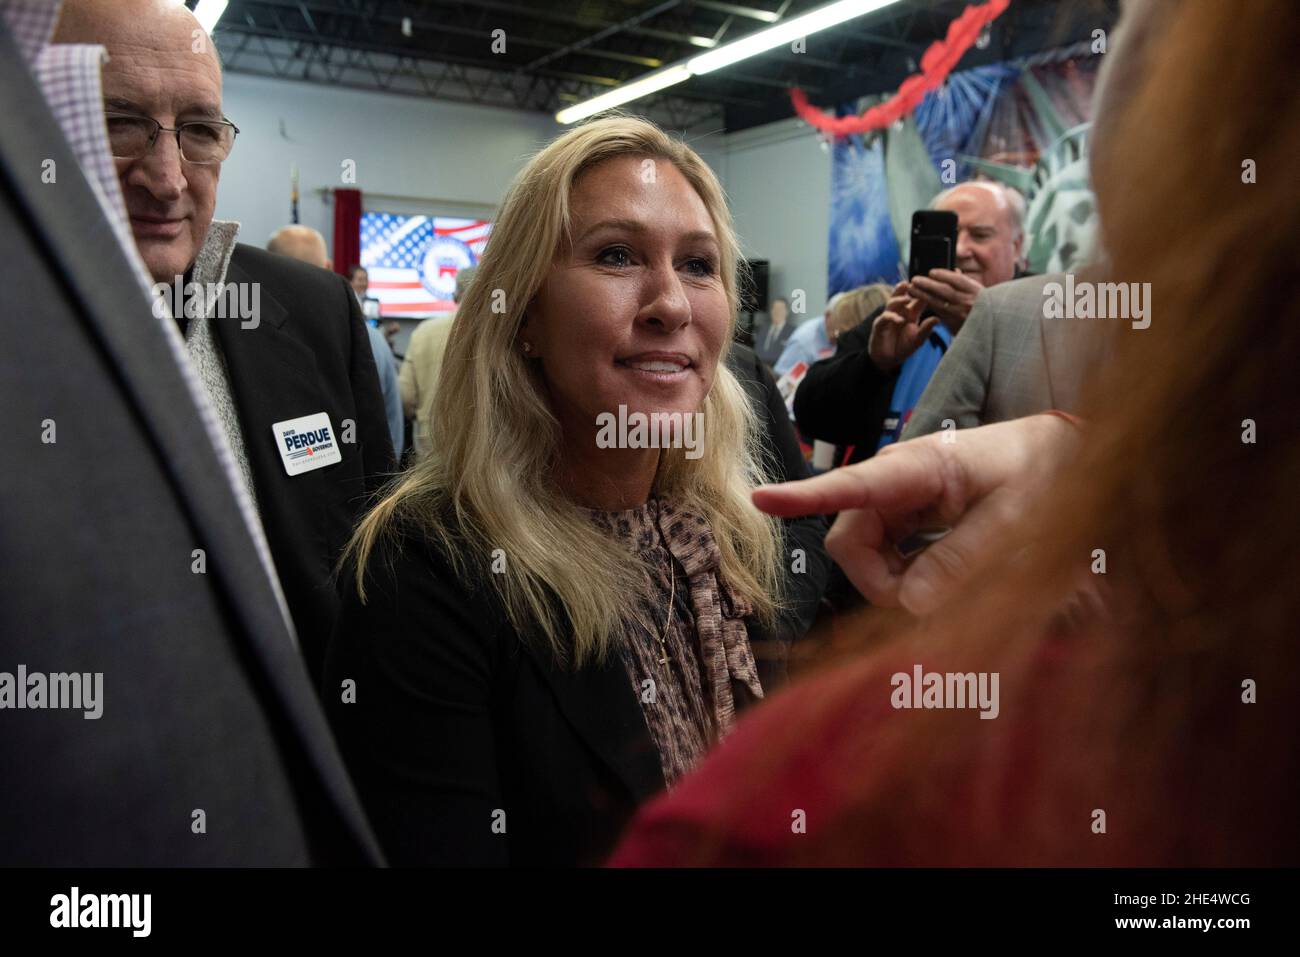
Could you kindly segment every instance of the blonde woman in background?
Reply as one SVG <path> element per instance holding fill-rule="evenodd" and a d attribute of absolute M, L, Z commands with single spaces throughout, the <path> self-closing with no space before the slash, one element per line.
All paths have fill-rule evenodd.
<path fill-rule="evenodd" d="M 875 283 L 857 287 L 848 291 L 835 299 L 833 309 L 828 309 L 827 327 L 829 337 L 833 343 L 837 343 L 840 336 L 845 332 L 859 325 L 870 316 L 884 308 L 891 294 L 891 286 L 886 283 Z"/>
<path fill-rule="evenodd" d="M 884 308 L 892 292 L 892 287 L 885 283 L 874 283 L 848 290 L 834 296 L 828 304 L 825 322 L 829 340 L 837 349 L 840 337 L 869 319 L 874 319 Z M 815 471 L 823 471 L 845 463 L 852 450 L 845 447 L 814 439 L 812 464 Z M 837 571 L 832 570 L 832 583 L 843 584 Z"/>
<path fill-rule="evenodd" d="M 343 752 L 388 858 L 396 864 L 566 864 L 599 862 L 638 803 L 684 774 L 731 725 L 737 710 L 762 696 L 749 641 L 750 631 L 772 627 L 778 603 L 780 525 L 753 509 L 748 496 L 760 478 L 753 414 L 734 376 L 720 362 L 732 337 L 737 306 L 737 243 L 720 185 L 696 153 L 646 121 L 615 116 L 567 132 L 527 163 L 507 194 L 479 268 L 454 322 L 432 408 L 432 453 L 400 479 L 359 527 L 345 559 L 343 613 L 331 645 L 324 688 Z M 703 414 L 703 440 L 694 448 L 602 448 L 601 419 L 632 413 Z M 692 439 L 683 427 L 672 435 L 682 445 Z"/>

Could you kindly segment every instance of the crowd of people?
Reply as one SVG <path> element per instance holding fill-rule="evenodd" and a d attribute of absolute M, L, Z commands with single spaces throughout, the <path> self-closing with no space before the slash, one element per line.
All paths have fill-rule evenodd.
<path fill-rule="evenodd" d="M 4 323 L 0 375 L 5 401 L 0 669 L 103 677 L 98 716 L 53 714 L 46 693 L 0 682 L 5 865 L 464 865 L 1281 864 L 1297 859 L 1297 659 L 1289 584 L 1300 571 L 1286 530 L 1300 468 L 1293 376 L 1300 292 L 1289 228 L 1300 216 L 1286 169 L 1300 138 L 1296 98 L 1278 82 L 1300 38 L 1281 5 L 1133 0 L 1105 57 L 1090 148 L 1104 252 L 1080 280 L 1149 282 L 1158 310 L 1149 324 L 1052 318 L 1044 304 L 1059 276 L 1023 276 L 1024 202 L 1012 189 L 974 180 L 941 192 L 930 205 L 958 217 L 954 268 L 842 292 L 798 327 L 779 298 L 746 347 L 738 338 L 740 244 L 721 184 L 695 150 L 643 118 L 607 115 L 562 133 L 525 163 L 503 198 L 481 261 L 458 278 L 456 316 L 422 322 L 399 364 L 385 331 L 365 320 L 366 269 L 334 274 L 320 233 L 287 225 L 259 249 L 214 215 L 221 168 L 240 132 L 222 111 L 222 64 L 187 9 L 161 0 L 0 2 L 0 103 L 13 118 L 0 133 L 5 286 L 41 325 Z M 656 441 L 604 430 L 639 415 L 668 422 Z M 813 476 L 799 440 L 835 444 L 834 468 Z M 255 288 L 253 313 L 225 315 L 221 287 Z M 778 381 L 801 366 L 791 417 Z"/>

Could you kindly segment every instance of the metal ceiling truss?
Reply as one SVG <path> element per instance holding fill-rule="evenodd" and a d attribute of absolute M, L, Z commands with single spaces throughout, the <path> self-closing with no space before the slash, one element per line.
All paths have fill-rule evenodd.
<path fill-rule="evenodd" d="M 227 70 L 368 90 L 549 113 L 609 90 L 660 67 L 761 29 L 775 14 L 787 19 L 822 4 L 822 0 L 551 0 L 232 0 L 215 34 Z M 817 103 L 829 104 L 888 89 L 917 68 L 922 53 L 970 0 L 904 0 L 873 15 L 809 37 L 805 53 L 779 47 L 734 67 L 704 75 L 635 103 L 635 109 L 677 130 L 710 121 L 734 130 L 790 115 L 787 89 L 798 85 Z M 1027 43 L 1050 41 L 1044 22 L 1062 19 L 1063 5 L 1054 0 L 1018 0 L 996 24 L 997 43 L 977 61 L 1019 54 Z M 1117 0 L 1087 0 L 1083 17 L 1112 22 Z M 493 40 L 504 36 L 505 50 L 494 49 Z"/>

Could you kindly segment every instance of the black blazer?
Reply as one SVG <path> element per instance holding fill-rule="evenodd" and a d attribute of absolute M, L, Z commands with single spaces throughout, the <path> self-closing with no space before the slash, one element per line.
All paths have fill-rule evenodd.
<path fill-rule="evenodd" d="M 869 357 L 868 348 L 872 323 L 885 307 L 879 307 L 860 323 L 840 336 L 834 355 L 813 363 L 796 390 L 793 407 L 796 422 L 804 438 L 836 443 L 841 449 L 836 456 L 836 465 L 842 464 L 844 447 L 853 446 L 849 464 L 873 457 L 882 434 L 899 374 L 897 370 L 889 373 L 882 372 Z"/>
<path fill-rule="evenodd" d="M 638 701 L 620 658 L 575 672 L 555 667 L 544 652 L 532 651 L 509 626 L 488 581 L 460 581 L 440 547 L 416 531 L 406 531 L 396 542 L 378 546 L 367 569 L 367 604 L 358 600 L 350 571 L 344 579 L 342 610 L 327 657 L 322 697 L 342 751 L 382 846 L 394 865 L 594 865 L 604 860 L 638 804 L 665 787 L 660 765 Z M 347 681 L 354 682 L 355 702 L 345 702 Z"/>
<path fill-rule="evenodd" d="M 76 710 L 0 711 L 0 867 L 280 866 L 377 863 L 379 854 L 236 502 L 171 350 L 123 251 L 5 27 L 0 25 L 0 242 L 0 282 L 6 306 L 0 328 L 0 405 L 6 416 L 0 447 L 0 671 L 103 673 L 102 715 L 87 721 Z M 45 184 L 30 172 L 50 158 L 58 165 L 58 184 Z M 194 574 L 192 550 L 206 551 L 206 573 Z M 206 813 L 206 834 L 191 831 L 196 808 Z M 46 418 L 57 429 L 48 445 L 40 440 Z"/>
<path fill-rule="evenodd" d="M 240 243 L 230 259 L 227 282 L 260 283 L 260 323 L 245 330 L 237 320 L 213 322 L 225 358 L 262 521 L 309 672 L 318 679 L 325 648 L 337 614 L 338 598 L 331 576 L 335 564 L 367 502 L 395 465 L 374 358 L 357 300 L 342 276 Z M 285 471 L 272 429 L 273 423 L 326 411 L 337 435 L 345 438 L 346 422 L 355 423 L 354 443 L 339 442 L 343 457 L 339 463 L 291 477 Z"/>
<path fill-rule="evenodd" d="M 390 861 L 400 865 L 596 865 L 606 857 L 637 805 L 665 787 L 662 771 L 637 698 L 620 658 L 575 673 L 556 666 L 532 634 L 521 638 L 509 625 L 490 581 L 460 581 L 442 549 L 416 529 L 408 529 L 395 541 L 378 548 L 367 569 L 367 604 L 360 604 L 351 570 L 342 576 L 343 605 L 326 661 L 322 697 L 355 782 Z M 729 361 L 763 420 L 773 478 L 804 476 L 802 456 L 774 382 L 750 350 L 734 345 Z M 789 546 L 807 548 L 807 572 L 793 576 L 791 603 L 771 636 L 750 625 L 751 642 L 788 642 L 802 635 L 815 615 L 830 564 L 820 544 L 826 528 L 819 516 L 788 523 Z M 765 689 L 778 678 L 774 662 L 758 659 Z M 356 700 L 346 701 L 345 683 L 352 681 Z M 505 834 L 492 831 L 504 811 Z"/>
<path fill-rule="evenodd" d="M 828 526 L 824 517 L 816 515 L 783 520 L 784 542 L 784 607 L 778 618 L 774 635 L 750 626 L 750 639 L 754 649 L 761 682 L 766 693 L 774 690 L 786 680 L 785 659 L 791 645 L 806 635 L 813 626 L 832 573 L 832 563 L 823 545 Z M 808 478 L 811 473 L 772 373 L 750 348 L 733 343 L 727 359 L 728 365 L 746 391 L 760 421 L 768 482 L 782 482 Z M 795 549 L 803 550 L 803 563 L 796 562 Z"/>

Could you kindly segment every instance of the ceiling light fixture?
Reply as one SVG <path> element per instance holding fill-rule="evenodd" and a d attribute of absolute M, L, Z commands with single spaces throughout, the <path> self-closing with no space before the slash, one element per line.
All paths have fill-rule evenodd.
<path fill-rule="evenodd" d="M 558 123 L 569 124 L 650 94 L 688 79 L 691 74 L 686 65 L 678 63 L 647 75 L 556 113 L 555 118 Z"/>
<path fill-rule="evenodd" d="M 826 5 L 642 77 L 556 113 L 555 120 L 562 124 L 574 123 L 600 112 L 635 100 L 684 81 L 690 77 L 715 71 L 855 18 L 888 7 L 899 0 L 839 0 Z"/>
<path fill-rule="evenodd" d="M 200 0 L 193 12 L 199 23 L 210 35 L 228 6 L 228 0 Z"/>

